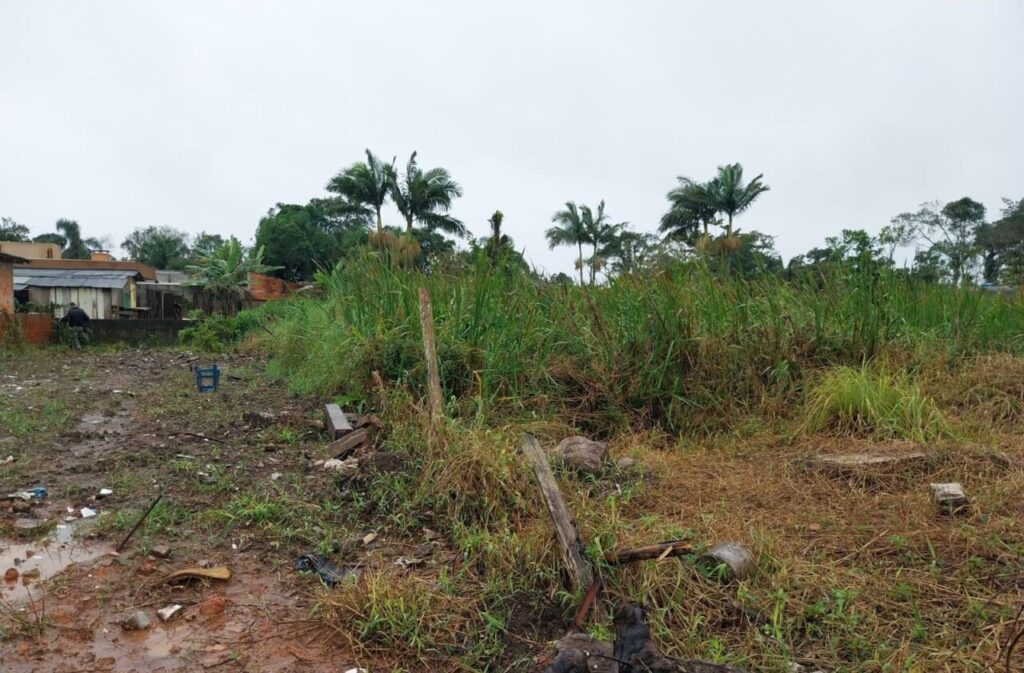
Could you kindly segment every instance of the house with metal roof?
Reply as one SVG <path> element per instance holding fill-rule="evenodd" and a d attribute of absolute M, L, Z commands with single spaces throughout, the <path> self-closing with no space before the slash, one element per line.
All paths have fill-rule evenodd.
<path fill-rule="evenodd" d="M 145 278 L 139 270 L 128 268 L 54 268 L 30 265 L 19 265 L 14 267 L 13 279 L 14 293 L 19 302 L 45 308 L 57 318 L 63 316 L 70 304 L 75 302 L 94 319 L 115 319 L 133 314 L 137 309 L 137 283 Z"/>

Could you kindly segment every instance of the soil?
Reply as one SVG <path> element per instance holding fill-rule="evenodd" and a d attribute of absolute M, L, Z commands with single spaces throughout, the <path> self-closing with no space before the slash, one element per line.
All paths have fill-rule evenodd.
<path fill-rule="evenodd" d="M 294 573 L 294 549 L 278 548 L 239 532 L 223 535 L 202 516 L 230 496 L 231 490 L 202 492 L 193 480 L 228 474 L 235 489 L 261 482 L 270 485 L 273 472 L 300 479 L 310 472 L 310 458 L 322 443 L 315 424 L 316 403 L 293 398 L 263 378 L 261 364 L 241 354 L 220 358 L 222 389 L 210 395 L 197 392 L 189 366 L 208 360 L 191 354 L 168 351 L 129 351 L 111 353 L 39 353 L 0 360 L 0 421 L 0 461 L 9 454 L 15 459 L 0 467 L 0 494 L 44 485 L 48 492 L 42 500 L 0 502 L 0 573 L 14 567 L 18 579 L 0 586 L 0 659 L 6 672 L 139 671 L 344 671 L 357 664 L 354 654 L 338 650 L 310 617 L 316 579 Z M 165 527 L 142 528 L 119 554 L 113 549 L 148 503 L 160 492 L 181 516 Z M 206 580 L 173 587 L 159 582 L 170 571 L 197 565 L 227 565 L 232 575 L 227 581 Z M 249 428 L 241 418 L 244 411 L 287 412 L 295 430 Z M 14 521 L 28 515 L 51 523 L 38 540 L 16 539 Z M 124 631 L 118 622 L 134 610 L 145 610 L 152 624 L 144 631 Z M 167 624 L 157 618 L 156 610 L 175 603 L 185 608 Z M 168 559 L 143 553 L 157 544 L 171 549 Z M 99 517 L 82 519 L 82 507 L 98 511 Z M 321 487 L 317 479 L 310 479 L 310 490 Z M 112 489 L 112 495 L 100 497 L 100 489 Z"/>

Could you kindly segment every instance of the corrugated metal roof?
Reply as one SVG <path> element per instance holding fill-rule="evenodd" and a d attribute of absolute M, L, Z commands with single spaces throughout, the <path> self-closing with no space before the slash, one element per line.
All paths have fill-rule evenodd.
<path fill-rule="evenodd" d="M 137 271 L 96 269 L 59 269 L 16 267 L 14 275 L 14 290 L 22 290 L 28 287 L 71 287 L 120 289 L 124 287 L 128 279 L 139 275 Z"/>

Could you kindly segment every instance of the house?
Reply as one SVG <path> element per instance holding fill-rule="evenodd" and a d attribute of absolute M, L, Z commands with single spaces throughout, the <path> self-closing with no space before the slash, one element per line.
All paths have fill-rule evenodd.
<path fill-rule="evenodd" d="M 138 312 L 137 283 L 147 279 L 155 279 L 156 275 L 152 268 L 139 263 L 92 260 L 35 259 L 16 266 L 13 276 L 14 294 L 20 302 L 37 306 L 56 317 L 61 317 L 72 302 L 76 303 L 94 319 L 113 319 L 133 316 Z"/>
<path fill-rule="evenodd" d="M 15 310 L 14 283 L 14 264 L 27 263 L 26 259 L 8 253 L 0 252 L 0 315 L 5 314 L 13 314 Z"/>
<path fill-rule="evenodd" d="M 0 241 L 0 253 L 4 253 L 27 259 L 61 259 L 62 248 L 59 244 L 53 243 L 22 241 Z"/>

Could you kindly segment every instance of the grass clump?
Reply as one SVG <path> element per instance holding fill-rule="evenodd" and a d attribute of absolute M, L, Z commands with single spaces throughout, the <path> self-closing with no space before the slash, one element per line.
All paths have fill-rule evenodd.
<path fill-rule="evenodd" d="M 857 368 L 839 367 L 828 372 L 809 394 L 803 429 L 813 432 L 829 429 L 840 434 L 869 435 L 881 438 L 898 438 L 922 443 L 953 435 L 950 426 L 933 400 L 925 395 L 905 376 L 875 372 L 866 367 Z"/>

